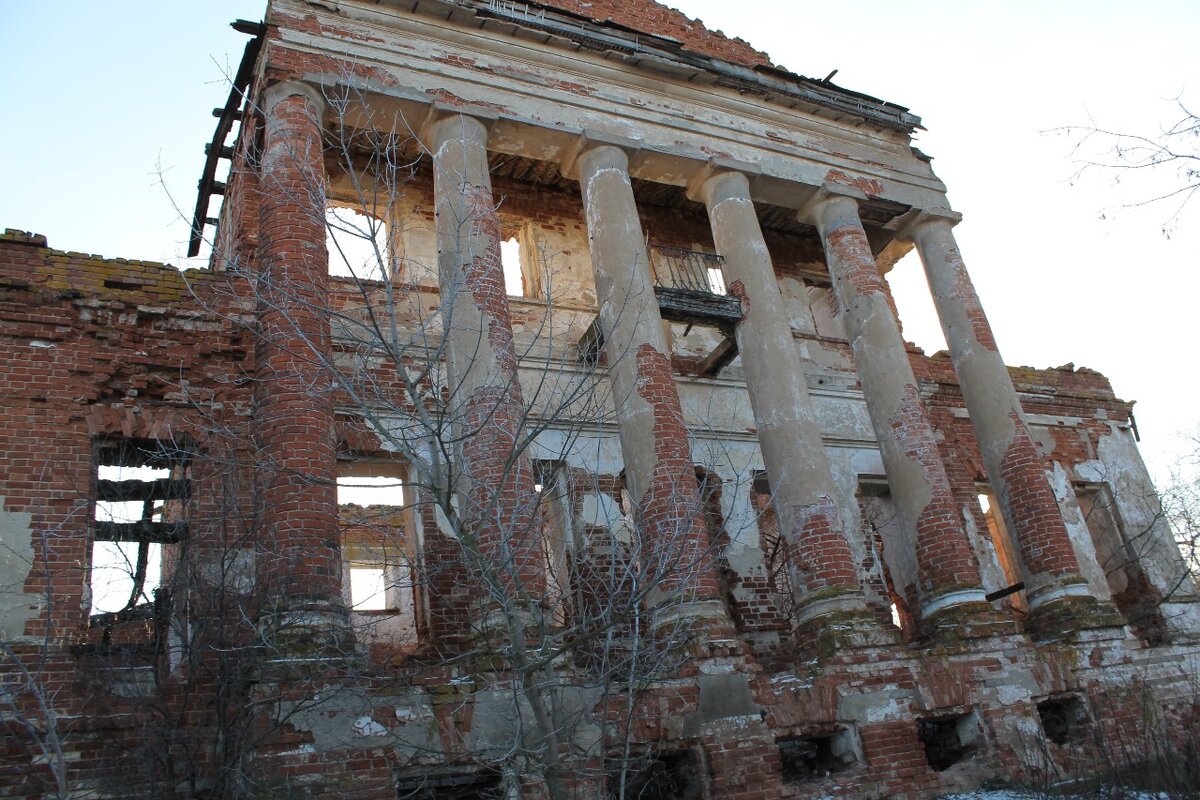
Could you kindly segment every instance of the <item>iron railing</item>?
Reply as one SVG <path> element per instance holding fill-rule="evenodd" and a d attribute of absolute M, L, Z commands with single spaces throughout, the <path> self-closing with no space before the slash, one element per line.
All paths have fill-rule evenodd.
<path fill-rule="evenodd" d="M 723 296 L 727 294 L 722 269 L 724 259 L 720 256 L 681 248 L 657 245 L 653 245 L 648 248 L 656 286 L 661 287 Z"/>

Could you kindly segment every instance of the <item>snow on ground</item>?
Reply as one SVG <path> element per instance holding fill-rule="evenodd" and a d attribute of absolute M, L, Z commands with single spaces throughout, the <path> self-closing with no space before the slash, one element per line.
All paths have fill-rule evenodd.
<path fill-rule="evenodd" d="M 940 800 L 1045 800 L 1049 797 L 1059 800 L 1097 800 L 1102 797 L 1118 800 L 1168 800 L 1167 794 L 1157 793 L 1136 792 L 1125 790 L 1114 790 L 1094 792 L 1084 795 L 1050 795 L 1030 791 L 1014 790 L 985 790 L 943 796 Z"/>

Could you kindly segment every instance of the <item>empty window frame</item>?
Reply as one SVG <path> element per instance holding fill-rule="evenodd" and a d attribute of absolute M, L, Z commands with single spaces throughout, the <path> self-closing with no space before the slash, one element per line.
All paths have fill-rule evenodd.
<path fill-rule="evenodd" d="M 711 293 L 718 295 L 727 295 L 727 289 L 722 269 L 716 266 L 708 266 L 707 273 L 708 285 Z"/>
<path fill-rule="evenodd" d="M 697 464 L 695 470 L 703 510 L 709 548 L 716 558 L 718 583 L 722 601 L 731 619 L 739 631 L 744 630 L 744 618 L 733 589 L 741 581 L 730 563 L 728 556 L 731 544 L 722 509 L 722 480 L 718 473 Z"/>
<path fill-rule="evenodd" d="M 365 464 L 351 468 L 343 468 L 337 480 L 337 501 L 339 506 L 353 505 L 362 508 L 399 509 L 405 506 L 405 492 L 403 470 L 389 465 L 380 465 L 377 469 Z M 376 471 L 381 474 L 368 474 Z"/>
<path fill-rule="evenodd" d="M 504 223 L 499 248 L 506 293 L 511 297 L 517 297 L 533 299 L 541 298 L 544 294 L 541 251 L 535 243 L 532 225 L 526 221 L 516 224 Z"/>
<path fill-rule="evenodd" d="M 1063 695 L 1043 700 L 1037 703 L 1038 714 L 1047 739 L 1057 745 L 1075 745 L 1084 743 L 1091 737 L 1090 721 L 1085 704 L 1080 697 L 1072 695 Z"/>
<path fill-rule="evenodd" d="M 1140 542 L 1136 535 L 1131 538 L 1122 521 L 1111 491 L 1105 483 L 1087 483 L 1075 485 L 1075 496 L 1092 540 L 1098 562 L 1103 571 L 1114 602 L 1120 612 L 1125 616 L 1134 632 L 1148 644 L 1158 644 L 1166 641 L 1167 635 L 1159 604 L 1163 597 L 1149 582 L 1139 561 L 1140 552 L 1153 544 L 1148 531 L 1143 532 Z"/>
<path fill-rule="evenodd" d="M 402 464 L 386 461 L 340 461 L 337 485 L 339 516 L 343 532 L 344 600 L 354 612 L 386 612 L 411 617 L 413 613 L 413 575 L 405 537 L 405 470 Z"/>
<path fill-rule="evenodd" d="M 885 476 L 864 475 L 860 477 L 858 493 L 863 532 L 868 547 L 875 553 L 883 583 L 882 589 L 888 602 L 888 617 L 892 625 L 901 630 L 908 639 L 916 635 L 916 627 L 905 593 L 915 582 L 915 554 L 889 553 L 888 547 L 907 548 L 906 540 L 902 533 L 897 509 Z M 912 573 L 905 575 L 905 569 Z"/>
<path fill-rule="evenodd" d="M 777 739 L 781 762 L 783 780 L 785 784 L 800 784 L 823 778 L 846 769 L 855 762 L 856 758 L 853 742 L 853 736 L 850 730 Z"/>
<path fill-rule="evenodd" d="M 349 607 L 356 612 L 388 612 L 411 615 L 413 606 L 411 563 L 400 547 L 384 547 L 365 544 L 346 544 L 344 548 L 345 576 Z"/>
<path fill-rule="evenodd" d="M 626 762 L 615 762 L 608 776 L 608 798 L 637 798 L 641 800 L 700 800 L 704 795 L 702 778 L 703 770 L 695 753 L 691 750 L 655 752 L 644 758 Z"/>
<path fill-rule="evenodd" d="M 1023 572 L 1019 552 L 1007 528 L 998 499 L 988 486 L 977 486 L 977 500 L 986 523 L 989 535 L 999 566 L 1004 577 L 1005 587 L 1014 587 L 1023 580 Z M 1024 612 L 1028 612 L 1028 605 L 1023 592 L 1015 592 L 1006 596 L 1005 603 L 1013 608 Z"/>
<path fill-rule="evenodd" d="M 329 274 L 333 276 L 366 280 L 383 280 L 392 273 L 390 266 L 392 258 L 390 251 L 387 225 L 380 219 L 368 213 L 363 208 L 337 202 L 326 209 L 326 244 L 329 255 Z"/>
<path fill-rule="evenodd" d="M 151 440 L 117 439 L 97 441 L 95 448 L 95 485 L 90 582 L 91 612 L 94 624 L 154 616 L 155 602 L 165 602 L 164 573 L 173 559 L 174 546 L 186 535 L 185 506 L 190 491 L 189 470 L 191 455 L 186 448 Z"/>
<path fill-rule="evenodd" d="M 424 772 L 406 769 L 397 773 L 395 780 L 397 800 L 499 800 L 509 796 L 498 773 L 489 771 L 463 772 L 439 771 L 431 768 Z"/>
<path fill-rule="evenodd" d="M 408 564 L 403 557 L 403 532 L 405 525 L 406 490 L 404 465 L 396 461 L 339 461 L 337 484 L 337 498 L 345 552 L 355 550 L 361 554 L 347 563 L 346 581 L 353 608 L 364 610 L 380 610 L 398 607 L 385 599 L 375 590 L 381 585 L 390 585 L 400 577 L 394 574 L 401 564 Z"/>

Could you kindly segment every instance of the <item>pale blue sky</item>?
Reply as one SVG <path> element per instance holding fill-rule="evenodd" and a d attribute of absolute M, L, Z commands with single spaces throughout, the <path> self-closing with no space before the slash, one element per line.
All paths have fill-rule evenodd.
<path fill-rule="evenodd" d="M 1106 207 L 1154 188 L 1096 178 L 1072 187 L 1068 141 L 1042 131 L 1094 118 L 1101 125 L 1150 131 L 1173 114 L 1169 99 L 1183 92 L 1200 106 L 1200 2 L 1052 2 L 781 2 L 777 0 L 688 0 L 677 7 L 730 34 L 744 37 L 788 69 L 819 78 L 839 68 L 835 83 L 909 106 L 928 126 L 916 142 L 934 161 L 955 207 L 966 215 L 957 235 L 1008 362 L 1046 367 L 1071 361 L 1105 372 L 1121 397 L 1136 399 L 1144 451 L 1161 473 L 1178 431 L 1200 423 L 1193 345 L 1200 292 L 1198 206 L 1168 242 L 1158 233 L 1163 211 L 1099 215 Z M 188 4 L 156 2 L 0 2 L 0 70 L 6 77 L 6 124 L 0 127 L 0 225 L 47 233 L 52 247 L 175 262 L 186 247 L 187 224 L 171 206 L 171 196 L 189 217 L 206 143 L 216 123 L 209 112 L 226 98 L 225 74 L 236 67 L 246 38 L 227 27 L 233 18 L 260 19 L 264 3 L 227 0 Z M 908 336 L 931 351 L 941 346 L 918 264 L 906 261 L 892 273 Z"/>

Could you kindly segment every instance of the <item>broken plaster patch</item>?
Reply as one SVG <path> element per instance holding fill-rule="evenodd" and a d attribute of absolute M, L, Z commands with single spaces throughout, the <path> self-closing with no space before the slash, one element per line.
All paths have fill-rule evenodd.
<path fill-rule="evenodd" d="M 364 716 L 357 719 L 352 725 L 352 729 L 357 735 L 366 737 L 375 736 L 386 736 L 389 730 L 369 716 Z"/>
<path fill-rule="evenodd" d="M 38 594 L 25 593 L 25 584 L 34 563 L 33 532 L 31 526 L 32 514 L 11 512 L 4 509 L 4 496 L 0 496 L 0 633 L 5 641 L 12 642 L 23 638 L 27 622 L 40 614 L 44 606 L 44 598 Z"/>

